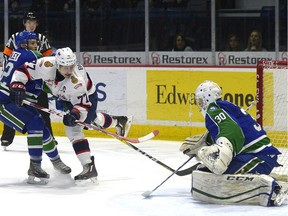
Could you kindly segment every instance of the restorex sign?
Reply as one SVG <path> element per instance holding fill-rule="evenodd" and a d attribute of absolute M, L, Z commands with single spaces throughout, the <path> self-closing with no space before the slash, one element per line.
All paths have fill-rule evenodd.
<path fill-rule="evenodd" d="M 198 108 L 195 103 L 195 90 L 199 84 L 206 80 L 211 80 L 219 84 L 223 91 L 223 98 L 227 100 L 235 103 L 244 108 L 248 107 L 255 99 L 256 87 L 255 81 L 256 79 L 255 71 L 247 72 L 237 72 L 221 68 L 211 70 L 199 69 L 195 68 L 194 70 L 147 70 L 147 120 L 155 120 L 188 121 L 192 111 L 192 122 L 203 122 L 203 118 Z"/>

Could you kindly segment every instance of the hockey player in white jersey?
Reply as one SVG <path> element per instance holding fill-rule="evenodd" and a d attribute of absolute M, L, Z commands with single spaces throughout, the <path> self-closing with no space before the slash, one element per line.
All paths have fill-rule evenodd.
<path fill-rule="evenodd" d="M 222 90 L 217 84 L 211 81 L 205 81 L 196 88 L 195 99 L 196 103 L 204 117 L 207 132 L 200 136 L 188 137 L 185 142 L 181 145 L 180 150 L 189 156 L 196 155 L 199 160 L 203 163 L 198 169 L 192 173 L 192 191 L 193 198 L 207 202 L 225 204 L 259 204 L 265 206 L 280 206 L 283 202 L 287 194 L 287 190 L 278 183 L 273 177 L 269 176 L 273 168 L 280 166 L 277 160 L 280 153 L 278 149 L 271 144 L 270 140 L 261 126 L 247 112 L 236 105 L 222 99 Z"/>
<path fill-rule="evenodd" d="M 89 179 L 94 183 L 97 179 L 97 171 L 94 162 L 94 156 L 91 156 L 88 140 L 84 136 L 83 127 L 77 124 L 76 119 L 90 124 L 91 123 L 103 128 L 116 127 L 116 133 L 125 136 L 127 132 L 124 128 L 129 124 L 127 116 L 113 116 L 103 113 L 97 113 L 97 95 L 96 88 L 85 69 L 81 64 L 76 64 L 76 57 L 72 50 L 68 47 L 56 50 L 56 56 L 50 57 L 44 57 L 40 60 L 33 63 L 26 63 L 24 72 L 20 70 L 15 71 L 14 75 L 12 78 L 14 82 L 18 82 L 27 85 L 31 79 L 42 79 L 48 88 L 49 92 L 60 100 L 70 112 L 63 117 L 63 122 L 66 127 L 66 134 L 73 145 L 73 148 L 77 156 L 83 167 L 83 171 L 74 177 L 75 180 L 85 180 Z"/>

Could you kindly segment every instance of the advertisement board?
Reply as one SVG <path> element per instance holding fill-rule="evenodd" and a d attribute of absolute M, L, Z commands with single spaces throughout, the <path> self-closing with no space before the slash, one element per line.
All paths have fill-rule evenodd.
<path fill-rule="evenodd" d="M 195 90 L 199 84 L 206 80 L 211 80 L 219 84 L 223 92 L 223 98 L 232 102 L 244 108 L 248 107 L 255 99 L 255 82 L 256 76 L 254 70 L 238 72 L 231 69 L 215 69 L 211 70 L 194 68 L 186 71 L 180 69 L 176 70 L 147 70 L 147 120 L 160 120 L 183 121 L 190 121 L 192 117 L 192 122 L 203 122 L 203 117 L 195 103 Z"/>

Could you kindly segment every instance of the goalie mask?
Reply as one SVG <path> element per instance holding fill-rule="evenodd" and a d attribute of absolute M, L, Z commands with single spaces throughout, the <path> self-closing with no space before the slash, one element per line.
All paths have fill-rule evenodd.
<path fill-rule="evenodd" d="M 76 64 L 76 57 L 72 50 L 68 47 L 64 48 L 62 48 L 57 50 L 55 56 L 58 69 L 59 69 L 60 66 L 71 66 Z"/>
<path fill-rule="evenodd" d="M 209 104 L 214 102 L 222 97 L 222 91 L 220 87 L 215 83 L 211 81 L 206 80 L 198 86 L 196 90 L 195 97 L 196 103 L 198 107 L 204 116 L 206 115 L 206 111 Z"/>

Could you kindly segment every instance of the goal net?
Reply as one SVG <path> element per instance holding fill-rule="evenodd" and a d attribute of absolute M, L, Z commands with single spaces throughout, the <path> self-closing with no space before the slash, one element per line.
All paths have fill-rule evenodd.
<path fill-rule="evenodd" d="M 256 91 L 257 109 L 256 117 L 258 123 L 262 125 L 270 139 L 272 144 L 278 148 L 283 154 L 279 157 L 279 162 L 284 166 L 276 168 L 272 171 L 272 175 L 276 177 L 279 180 L 288 182 L 288 135 L 287 137 L 288 129 L 288 66 L 287 61 L 259 61 L 257 67 L 257 87 Z"/>

